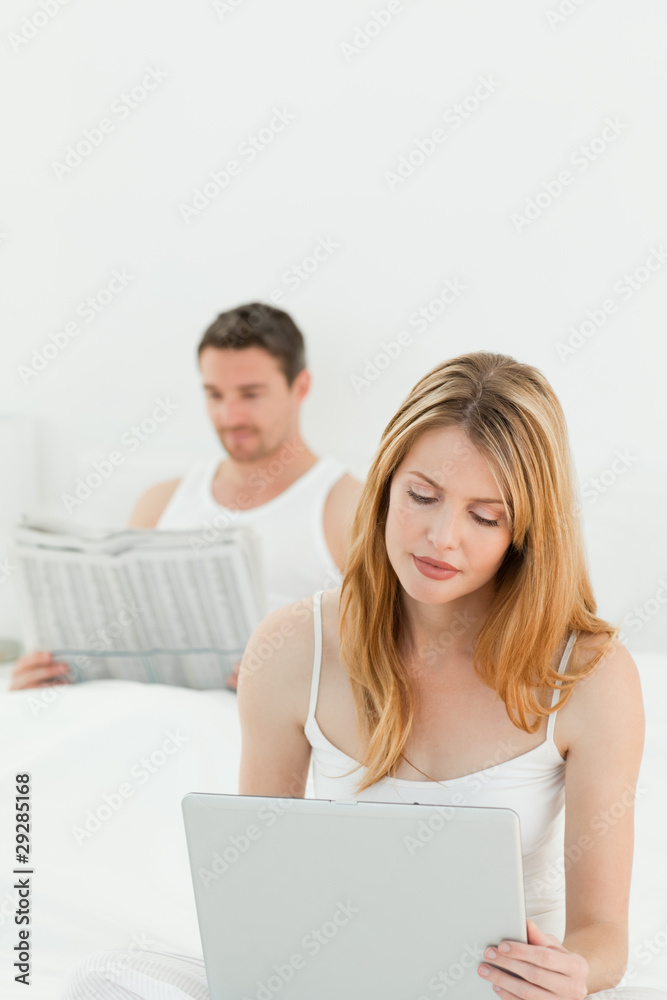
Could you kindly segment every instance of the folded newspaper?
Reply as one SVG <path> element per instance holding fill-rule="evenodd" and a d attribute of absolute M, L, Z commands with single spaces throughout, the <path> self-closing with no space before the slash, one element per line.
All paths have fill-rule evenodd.
<path fill-rule="evenodd" d="M 203 542 L 198 532 L 149 529 L 98 530 L 51 520 L 24 520 L 14 528 L 13 556 L 18 566 L 19 599 L 26 649 L 50 650 L 55 660 L 69 664 L 71 680 L 118 678 L 206 689 L 224 687 L 226 677 L 240 659 L 252 631 L 267 613 L 267 598 L 260 542 L 250 525 L 233 525 L 220 530 L 212 541 Z"/>

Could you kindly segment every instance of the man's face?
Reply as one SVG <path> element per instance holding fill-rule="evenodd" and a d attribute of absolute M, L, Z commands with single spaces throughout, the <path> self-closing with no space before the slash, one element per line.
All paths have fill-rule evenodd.
<path fill-rule="evenodd" d="M 282 443 L 298 434 L 298 413 L 300 404 L 309 387 L 309 376 L 306 370 L 301 371 L 290 388 L 277 360 L 267 351 L 260 347 L 254 346 L 237 350 L 208 347 L 203 350 L 199 360 L 210 419 L 223 446 L 231 458 L 239 462 L 260 460 L 280 447 Z"/>

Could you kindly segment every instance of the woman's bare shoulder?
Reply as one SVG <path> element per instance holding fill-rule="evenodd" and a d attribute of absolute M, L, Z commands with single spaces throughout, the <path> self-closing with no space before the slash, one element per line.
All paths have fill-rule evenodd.
<path fill-rule="evenodd" d="M 239 673 L 239 692 L 242 686 L 247 699 L 249 694 L 267 701 L 273 700 L 276 707 L 305 724 L 310 696 L 315 648 L 314 595 L 310 595 L 271 612 L 255 628 L 245 648 Z M 331 591 L 325 591 L 322 595 L 323 634 L 327 633 L 328 613 L 331 606 L 326 600 Z"/>
<path fill-rule="evenodd" d="M 574 644 L 576 656 L 571 658 L 571 663 L 576 662 L 577 668 L 588 666 L 592 661 L 597 659 L 596 667 L 589 676 L 590 678 L 603 665 L 607 670 L 609 663 L 615 664 L 625 662 L 626 664 L 634 663 L 630 654 L 622 642 L 617 638 L 610 642 L 611 633 L 607 631 L 595 633 L 583 631 L 579 631 Z"/>
<path fill-rule="evenodd" d="M 575 727 L 590 734 L 596 729 L 601 739 L 607 731 L 622 723 L 640 729 L 643 722 L 643 704 L 639 672 L 633 657 L 623 643 L 617 638 L 610 643 L 610 633 L 596 633 L 580 632 L 574 647 L 577 651 L 575 670 L 569 665 L 568 672 L 576 672 L 597 660 L 591 672 L 574 685 L 568 706 L 568 714 Z"/>

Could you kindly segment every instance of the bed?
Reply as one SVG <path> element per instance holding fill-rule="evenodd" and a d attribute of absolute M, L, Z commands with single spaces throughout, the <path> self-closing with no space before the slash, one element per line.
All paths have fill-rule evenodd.
<path fill-rule="evenodd" d="M 23 997 L 7 958 L 17 941 L 12 869 L 14 775 L 25 771 L 32 775 L 33 890 L 31 900 L 32 1000 L 56 998 L 67 970 L 85 954 L 113 947 L 131 951 L 154 948 L 201 954 L 180 804 L 182 796 L 189 791 L 237 792 L 240 739 L 236 695 L 228 691 L 205 691 L 121 681 L 96 681 L 77 685 L 21 692 L 0 692 L 0 841 L 3 845 L 0 872 L 0 994 Z M 667 852 L 665 848 L 667 737 L 667 655 L 644 652 L 634 654 L 642 678 L 647 724 L 646 746 L 638 784 L 635 853 L 630 913 L 630 958 L 624 984 L 667 990 Z"/>

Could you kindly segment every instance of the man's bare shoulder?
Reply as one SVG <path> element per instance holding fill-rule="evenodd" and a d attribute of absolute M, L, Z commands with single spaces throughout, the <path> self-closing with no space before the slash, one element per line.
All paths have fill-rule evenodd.
<path fill-rule="evenodd" d="M 129 527 L 151 528 L 155 527 L 181 480 L 175 479 L 153 485 L 141 495 L 132 512 L 129 523 Z"/>

